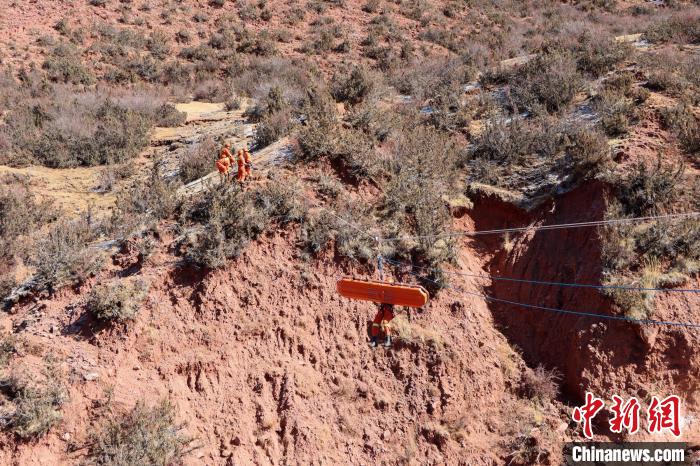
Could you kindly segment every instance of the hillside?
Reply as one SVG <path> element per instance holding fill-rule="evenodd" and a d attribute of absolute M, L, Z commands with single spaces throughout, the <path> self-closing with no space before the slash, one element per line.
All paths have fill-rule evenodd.
<path fill-rule="evenodd" d="M 636 396 L 645 406 L 653 396 L 680 395 L 683 404 L 682 441 L 697 451 L 700 315 L 700 185 L 700 12 L 694 3 L 621 2 L 354 2 L 115 1 L 105 0 L 18 3 L 0 0 L 0 60 L 6 71 L 0 79 L 0 298 L 0 464 L 561 464 L 565 442 L 586 440 L 571 414 L 589 391 L 608 401 L 613 395 Z M 403 311 L 393 320 L 394 346 L 370 349 L 368 336 L 377 305 L 338 296 L 334 282 L 344 276 L 379 279 L 424 285 L 432 297 L 424 309 Z M 252 148 L 253 176 L 244 187 L 220 180 L 213 163 L 223 143 Z M 595 423 L 595 440 L 661 441 L 671 434 L 613 434 L 603 415 Z"/>

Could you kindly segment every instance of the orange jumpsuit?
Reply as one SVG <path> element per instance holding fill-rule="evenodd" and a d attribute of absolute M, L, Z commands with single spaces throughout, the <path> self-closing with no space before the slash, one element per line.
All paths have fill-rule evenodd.
<path fill-rule="evenodd" d="M 221 157 L 221 158 L 217 160 L 215 165 L 217 169 L 221 175 L 227 175 L 229 171 L 230 166 L 230 162 L 228 158 L 224 157 Z"/>
<path fill-rule="evenodd" d="M 250 153 L 247 149 L 243 149 L 245 165 L 246 177 L 250 177 L 251 173 L 251 155 Z"/>
<path fill-rule="evenodd" d="M 241 184 L 245 181 L 247 173 L 245 167 L 245 157 L 241 148 L 237 153 L 237 162 L 238 170 L 237 179 Z"/>
<path fill-rule="evenodd" d="M 385 336 L 389 336 L 391 334 L 390 321 L 394 318 L 393 305 L 384 303 L 381 303 L 378 311 L 374 318 L 371 329 L 371 337 L 377 337 L 381 329 Z"/>

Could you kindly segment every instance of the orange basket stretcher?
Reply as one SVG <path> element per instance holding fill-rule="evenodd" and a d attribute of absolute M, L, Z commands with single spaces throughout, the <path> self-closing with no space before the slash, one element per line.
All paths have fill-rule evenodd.
<path fill-rule="evenodd" d="M 350 278 L 343 278 L 337 281 L 337 290 L 339 294 L 347 298 L 360 300 L 371 301 L 378 303 L 385 303 L 402 306 L 415 307 L 422 307 L 428 302 L 429 296 L 428 292 L 421 286 L 415 285 L 390 283 L 379 281 Z"/>

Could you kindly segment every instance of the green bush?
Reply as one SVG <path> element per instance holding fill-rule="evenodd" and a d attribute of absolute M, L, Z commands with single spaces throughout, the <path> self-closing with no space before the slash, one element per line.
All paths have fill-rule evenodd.
<path fill-rule="evenodd" d="M 118 279 L 110 283 L 96 285 L 91 291 L 87 299 L 86 308 L 99 320 L 111 322 L 124 322 L 135 319 L 141 305 L 148 293 L 149 285 L 145 280 L 120 280 Z"/>
<path fill-rule="evenodd" d="M 149 408 L 142 402 L 138 402 L 130 412 L 122 416 L 108 418 L 101 430 L 92 436 L 88 453 L 91 463 L 100 466 L 137 466 L 144 465 L 165 466 L 182 464 L 183 458 L 192 450 L 191 445 L 193 440 L 182 433 L 183 427 L 175 422 L 175 409 L 169 401 L 163 401 L 157 406 Z"/>

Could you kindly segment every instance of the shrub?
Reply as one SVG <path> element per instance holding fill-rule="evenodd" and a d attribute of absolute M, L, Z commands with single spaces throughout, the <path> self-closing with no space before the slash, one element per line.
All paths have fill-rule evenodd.
<path fill-rule="evenodd" d="M 253 140 L 253 144 L 256 150 L 263 148 L 275 142 L 290 133 L 292 127 L 291 116 L 288 112 L 283 111 L 265 115 L 256 127 Z"/>
<path fill-rule="evenodd" d="M 614 69 L 616 65 L 620 63 L 631 55 L 633 51 L 629 44 L 617 41 L 611 37 L 595 37 L 590 33 L 585 33 L 580 36 L 574 51 L 576 58 L 577 66 L 580 71 L 584 72 L 596 77 Z"/>
<path fill-rule="evenodd" d="M 688 276 L 700 273 L 700 225 L 696 219 L 689 218 L 670 221 L 612 225 L 605 228 L 602 235 L 603 280 L 605 284 L 653 288 L 678 286 L 686 281 Z M 639 162 L 625 178 L 615 180 L 617 187 L 616 197 L 609 202 L 606 216 L 617 218 L 625 216 L 642 216 L 672 211 L 676 205 L 689 205 L 697 208 L 697 191 L 688 188 L 683 177 L 683 166 L 663 165 L 660 158 L 655 166 L 648 166 Z M 611 289 L 606 292 L 626 315 L 635 318 L 648 318 L 652 315 L 654 306 L 654 293 Z"/>
<path fill-rule="evenodd" d="M 600 116 L 600 126 L 608 136 L 615 137 L 622 135 L 628 132 L 629 126 L 637 119 L 635 108 L 631 99 L 612 91 L 604 91 L 593 100 L 593 106 Z"/>
<path fill-rule="evenodd" d="M 16 252 L 16 244 L 21 237 L 38 230 L 44 225 L 55 218 L 54 209 L 50 201 L 39 202 L 32 193 L 28 185 L 24 184 L 0 186 L 0 252 L 0 256 L 10 256 Z"/>
<path fill-rule="evenodd" d="M 644 36 L 647 40 L 657 43 L 673 42 L 683 44 L 700 42 L 700 16 L 695 12 L 683 12 L 672 15 L 658 22 L 654 23 L 645 31 Z"/>
<path fill-rule="evenodd" d="M 194 263 L 207 267 L 214 268 L 223 266 L 228 259 L 239 256 L 247 242 L 258 237 L 274 219 L 281 224 L 300 219 L 304 214 L 296 195 L 297 186 L 272 180 L 264 186 L 254 191 L 243 192 L 220 185 L 210 188 L 188 213 L 189 217 L 203 224 L 203 229 L 195 232 L 183 245 L 186 257 Z"/>
<path fill-rule="evenodd" d="M 143 301 L 147 295 L 149 287 L 148 283 L 143 280 L 120 280 L 118 279 L 110 283 L 96 285 L 91 291 L 87 299 L 86 307 L 97 319 L 112 322 L 126 322 L 135 318 Z"/>
<path fill-rule="evenodd" d="M 176 40 L 181 43 L 185 43 L 186 44 L 190 42 L 192 37 L 191 32 L 185 29 L 180 29 L 176 34 Z"/>
<path fill-rule="evenodd" d="M 120 417 L 110 417 L 100 431 L 92 436 L 88 453 L 92 463 L 102 466 L 134 466 L 147 464 L 152 465 L 165 466 L 173 464 L 179 464 L 186 455 L 194 449 L 190 447 L 193 440 L 182 433 L 183 426 L 175 423 L 175 411 L 173 405 L 166 401 L 162 401 L 159 405 L 149 409 L 143 402 L 138 402 L 130 412 Z"/>
<path fill-rule="evenodd" d="M 196 12 L 193 17 L 192 19 L 196 22 L 206 22 L 209 20 L 209 16 L 206 13 L 202 12 Z"/>
<path fill-rule="evenodd" d="M 533 369 L 527 368 L 522 374 L 520 384 L 520 394 L 528 399 L 535 400 L 542 402 L 549 402 L 555 399 L 559 393 L 558 381 L 562 376 L 555 370 L 548 370 L 540 365 Z"/>
<path fill-rule="evenodd" d="M 95 78 L 83 65 L 77 49 L 71 45 L 61 44 L 54 48 L 45 60 L 42 66 L 50 80 L 58 82 L 77 84 L 90 84 L 94 82 Z"/>
<path fill-rule="evenodd" d="M 336 74 L 331 85 L 331 92 L 334 98 L 339 101 L 347 102 L 351 104 L 357 104 L 364 100 L 373 90 L 376 86 L 376 78 L 371 75 L 369 71 L 359 66 L 354 66 L 350 72 L 346 71 Z"/>
<path fill-rule="evenodd" d="M 696 160 L 700 160 L 700 121 L 694 114 L 691 108 L 683 103 L 675 107 L 664 109 L 662 112 L 662 118 L 666 127 L 668 128 L 677 136 L 683 150 L 690 154 L 695 156 Z"/>
<path fill-rule="evenodd" d="M 512 86 L 511 92 L 515 103 L 518 107 L 527 109 L 535 113 L 541 113 L 541 109 L 551 112 L 556 112 L 565 108 L 582 88 L 582 78 L 576 70 L 576 62 L 572 56 L 562 52 L 539 55 L 516 71 L 510 81 Z"/>
<path fill-rule="evenodd" d="M 134 165 L 127 163 L 128 164 L 116 165 L 110 165 L 101 170 L 95 186 L 93 189 L 97 192 L 110 192 L 119 181 L 125 180 L 133 176 L 136 172 L 136 168 Z"/>
<path fill-rule="evenodd" d="M 42 94 L 38 102 L 29 100 L 19 103 L 7 115 L 4 129 L 11 138 L 13 151 L 36 163 L 59 168 L 124 162 L 134 157 L 149 144 L 149 131 L 160 115 L 172 117 L 172 110 L 161 106 L 158 99 L 148 95 L 127 94 L 123 96 L 106 98 L 91 92 L 71 93 L 62 88 L 49 89 L 46 95 Z"/>
<path fill-rule="evenodd" d="M 541 158 L 549 158 L 555 155 L 560 143 L 560 136 L 554 127 L 537 120 L 531 121 L 515 117 L 511 122 L 501 119 L 488 121 L 484 130 L 475 140 L 471 153 L 472 157 L 487 160 L 506 165 L 525 165 L 529 157 L 534 156 Z"/>
<path fill-rule="evenodd" d="M 53 363 L 48 360 L 43 370 L 43 379 L 39 378 L 32 380 L 14 375 L 0 380 L 0 390 L 9 396 L 10 400 L 9 406 L 14 408 L 6 417 L 7 422 L 6 427 L 21 438 L 26 439 L 38 438 L 44 435 L 54 426 L 59 423 L 62 418 L 60 407 L 67 399 L 67 392 Z"/>
<path fill-rule="evenodd" d="M 375 13 L 379 11 L 381 4 L 381 0 L 367 0 L 365 4 L 361 7 L 364 12 L 371 13 Z"/>
<path fill-rule="evenodd" d="M 19 341 L 16 335 L 9 334 L 0 338 L 0 369 L 4 369 L 10 360 L 13 354 L 17 353 L 18 345 Z M 0 299 L 4 297 L 1 290 L 0 292 Z"/>
<path fill-rule="evenodd" d="M 80 219 L 73 221 L 61 220 L 55 224 L 37 240 L 33 249 L 26 259 L 36 270 L 34 277 L 35 289 L 40 290 L 46 289 L 51 293 L 62 286 L 80 283 L 96 273 L 102 268 L 104 259 L 101 254 L 93 250 L 88 249 L 87 243 L 95 238 L 91 227 L 85 219 Z"/>
<path fill-rule="evenodd" d="M 445 232 L 451 222 L 451 215 L 444 199 L 455 197 L 458 193 L 454 189 L 458 174 L 459 151 L 454 140 L 431 127 L 418 126 L 409 131 L 407 127 L 392 141 L 393 151 L 390 162 L 385 168 L 391 176 L 384 190 L 384 196 L 380 204 L 383 218 L 382 222 L 391 232 L 391 236 L 400 236 L 408 225 L 413 230 L 407 233 L 422 237 L 414 243 L 399 244 L 404 257 L 416 257 L 434 267 L 445 261 L 451 261 L 454 257 L 454 243 L 450 240 L 435 237 Z M 430 164 L 423 163 L 424 160 L 431 160 Z"/>
<path fill-rule="evenodd" d="M 185 153 L 180 163 L 180 170 L 179 175 L 182 182 L 186 184 L 202 177 L 213 171 L 214 163 L 217 157 L 217 145 L 211 137 L 207 137 L 202 140 L 192 145 Z"/>
<path fill-rule="evenodd" d="M 173 127 L 183 125 L 186 121 L 187 113 L 178 111 L 172 104 L 163 104 L 154 111 L 154 122 L 156 126 L 167 127 Z"/>
<path fill-rule="evenodd" d="M 655 166 L 650 167 L 643 163 L 638 163 L 630 170 L 630 174 L 618 182 L 620 193 L 619 198 L 623 200 L 623 204 L 628 215 L 639 216 L 662 212 L 666 208 L 672 205 L 680 196 L 680 181 L 684 171 L 684 165 L 677 166 L 663 165 L 660 155 Z"/>
<path fill-rule="evenodd" d="M 169 39 L 167 34 L 161 30 L 155 30 L 151 35 L 148 41 L 147 45 L 148 49 L 154 57 L 160 59 L 164 59 L 168 56 L 170 52 Z"/>
<path fill-rule="evenodd" d="M 145 178 L 136 180 L 132 185 L 117 194 L 116 205 L 112 215 L 111 223 L 118 231 L 124 233 L 120 236 L 126 236 L 144 222 L 166 218 L 174 213 L 178 205 L 175 186 L 164 179 L 160 169 L 160 163 L 156 163 L 153 167 L 149 176 Z"/>
<path fill-rule="evenodd" d="M 581 180 L 598 175 L 610 160 L 610 151 L 605 136 L 599 132 L 574 123 L 568 123 L 546 118 L 527 119 L 515 117 L 512 121 L 496 118 L 488 121 L 483 131 L 474 139 L 472 148 L 468 151 L 469 179 L 476 183 L 496 186 L 508 190 L 500 192 L 522 207 L 531 208 L 555 193 L 570 189 Z"/>
<path fill-rule="evenodd" d="M 611 161 L 611 149 L 604 134 L 598 131 L 585 128 L 575 128 L 568 136 L 569 141 L 566 147 L 566 151 L 575 174 L 580 180 L 597 175 L 605 165 Z"/>

